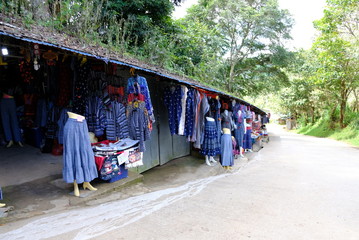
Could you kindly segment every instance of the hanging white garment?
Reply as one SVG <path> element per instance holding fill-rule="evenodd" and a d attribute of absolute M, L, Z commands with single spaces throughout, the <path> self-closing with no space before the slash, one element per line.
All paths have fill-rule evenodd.
<path fill-rule="evenodd" d="M 186 104 L 188 88 L 185 86 L 181 86 L 182 94 L 181 104 L 182 108 L 181 116 L 179 124 L 178 135 L 184 135 L 185 122 L 186 110 Z"/>

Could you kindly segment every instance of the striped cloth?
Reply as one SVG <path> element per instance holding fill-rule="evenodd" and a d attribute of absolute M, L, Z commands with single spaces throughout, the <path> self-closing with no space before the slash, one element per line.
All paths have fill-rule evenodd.
<path fill-rule="evenodd" d="M 111 107 L 110 109 L 106 111 L 107 126 L 106 127 L 106 136 L 108 140 L 114 140 L 127 138 L 129 135 L 128 122 L 126 116 L 126 110 L 125 106 L 121 103 L 114 101 L 111 102 Z"/>

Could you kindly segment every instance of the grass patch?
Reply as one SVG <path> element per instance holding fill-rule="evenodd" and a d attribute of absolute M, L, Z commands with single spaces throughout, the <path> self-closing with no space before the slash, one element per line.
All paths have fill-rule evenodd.
<path fill-rule="evenodd" d="M 343 129 L 339 128 L 340 127 L 331 128 L 329 127 L 330 125 L 328 121 L 322 119 L 313 124 L 309 124 L 305 126 L 302 127 L 296 131 L 297 133 L 312 136 L 325 138 L 329 138 L 345 142 L 357 147 L 359 147 L 359 129 L 355 124 L 351 124 L 347 127 Z"/>

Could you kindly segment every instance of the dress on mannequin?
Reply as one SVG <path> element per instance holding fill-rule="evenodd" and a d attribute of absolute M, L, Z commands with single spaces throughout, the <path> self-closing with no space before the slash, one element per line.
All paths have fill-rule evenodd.
<path fill-rule="evenodd" d="M 233 161 L 233 148 L 232 141 L 231 130 L 227 128 L 224 128 L 223 130 L 223 134 L 221 138 L 221 163 L 223 167 L 228 168 L 232 167 L 234 162 Z"/>
<path fill-rule="evenodd" d="M 64 128 L 64 132 L 63 143 L 64 147 L 63 160 L 64 164 L 63 169 L 63 179 L 68 183 L 74 183 L 74 196 L 79 196 L 80 195 L 78 187 L 78 183 L 83 183 L 83 188 L 93 191 L 98 190 L 89 183 L 93 179 L 98 177 L 93 151 L 91 147 L 86 120 L 83 116 L 70 112 L 68 112 L 69 119 L 67 121 Z"/>
<path fill-rule="evenodd" d="M 8 143 L 7 143 L 6 147 L 11 147 L 15 141 L 16 142 L 22 147 L 21 138 L 21 134 L 17 117 L 16 112 L 16 106 L 14 97 L 10 95 L 4 93 L 1 100 L 0 101 L 0 106 L 1 118 L 4 131 L 5 139 Z"/>
<path fill-rule="evenodd" d="M 247 118 L 246 121 L 246 131 L 244 137 L 243 148 L 245 149 L 246 153 L 247 151 L 252 152 L 252 140 L 251 136 L 252 130 L 252 123 L 251 119 Z"/>
<path fill-rule="evenodd" d="M 246 112 L 242 111 L 242 105 L 240 108 L 234 116 L 235 122 L 235 123 L 237 127 L 234 131 L 234 134 L 236 139 L 237 145 L 237 149 L 239 149 L 240 155 L 242 157 L 244 157 L 242 153 L 243 147 L 243 141 L 245 133 L 245 113 Z"/>
<path fill-rule="evenodd" d="M 220 146 L 218 141 L 216 124 L 214 119 L 210 117 L 206 117 L 205 126 L 204 139 L 200 153 L 204 155 L 205 155 L 207 165 L 211 166 L 211 162 L 216 162 L 213 156 L 220 154 Z"/>

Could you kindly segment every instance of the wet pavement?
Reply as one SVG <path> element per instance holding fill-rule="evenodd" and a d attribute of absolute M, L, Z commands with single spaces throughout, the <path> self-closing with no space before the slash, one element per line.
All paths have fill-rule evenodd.
<path fill-rule="evenodd" d="M 286 132 L 279 128 L 273 128 L 270 142 L 260 152 L 250 154 L 249 161 L 237 160 L 233 171 L 225 171 L 219 166 L 210 167 L 205 165 L 203 159 L 178 159 L 158 168 L 157 174 L 151 171 L 144 173 L 144 182 L 121 190 L 108 196 L 90 201 L 84 206 L 50 213 L 29 219 L 13 222 L 0 227 L 0 239 L 147 239 L 261 239 L 265 240 L 334 239 L 358 239 L 359 209 L 359 149 L 333 140 L 302 136 Z"/>

